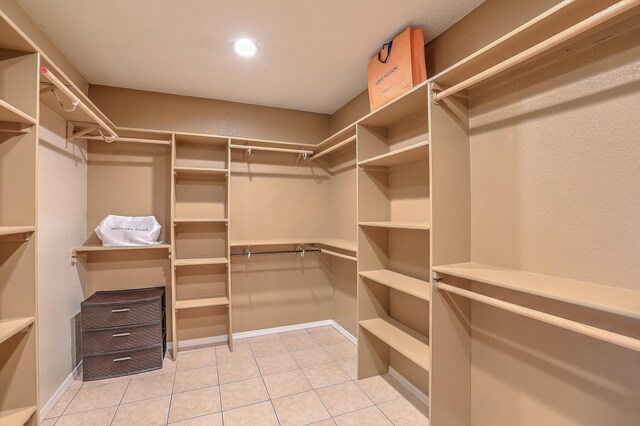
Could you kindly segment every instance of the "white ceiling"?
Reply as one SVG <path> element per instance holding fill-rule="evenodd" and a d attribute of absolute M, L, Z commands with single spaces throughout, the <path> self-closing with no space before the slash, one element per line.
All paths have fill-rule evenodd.
<path fill-rule="evenodd" d="M 426 41 L 432 39 L 479 5 L 483 0 L 230 0 L 19 0 L 17 1 L 90 83 L 326 113 L 332 113 L 366 88 L 366 68 L 368 60 L 382 44 L 408 25 L 424 29 Z M 231 48 L 232 41 L 245 37 L 252 38 L 261 48 L 254 58 L 241 58 Z"/>

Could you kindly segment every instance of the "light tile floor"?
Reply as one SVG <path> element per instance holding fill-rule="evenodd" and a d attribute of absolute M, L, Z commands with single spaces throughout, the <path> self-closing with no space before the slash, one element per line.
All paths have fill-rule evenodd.
<path fill-rule="evenodd" d="M 428 408 L 393 378 L 387 375 L 361 380 L 356 379 L 356 347 L 331 326 L 244 339 L 235 341 L 235 350 L 231 353 L 226 345 L 191 348 L 179 352 L 177 363 L 167 356 L 163 369 L 133 376 L 90 382 L 75 381 L 63 395 L 41 424 L 46 426 L 173 425 L 225 425 L 229 426 L 292 425 L 346 425 L 372 426 L 379 425 L 428 425 Z"/>

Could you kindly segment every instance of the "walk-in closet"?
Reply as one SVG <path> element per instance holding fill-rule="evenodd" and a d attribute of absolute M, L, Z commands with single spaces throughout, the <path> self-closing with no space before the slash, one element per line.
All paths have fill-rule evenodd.
<path fill-rule="evenodd" d="M 508 0 L 301 2 L 291 0 L 217 2 L 0 0 L 0 426 L 140 425 L 345 426 L 513 426 L 638 425 L 640 411 L 640 0 Z"/>

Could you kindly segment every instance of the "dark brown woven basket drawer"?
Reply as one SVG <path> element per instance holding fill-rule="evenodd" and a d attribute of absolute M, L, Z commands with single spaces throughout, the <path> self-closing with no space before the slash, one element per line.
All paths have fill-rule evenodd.
<path fill-rule="evenodd" d="M 158 345 L 150 348 L 130 351 L 124 351 L 98 355 L 85 356 L 83 360 L 83 380 L 95 380 L 128 375 L 149 371 L 162 368 L 162 345 Z"/>
<path fill-rule="evenodd" d="M 83 353 L 87 355 L 110 352 L 129 350 L 153 346 L 163 341 L 163 337 L 162 322 L 157 323 L 104 329 L 84 330 L 83 334 L 82 343 Z"/>
<path fill-rule="evenodd" d="M 137 291 L 109 292 L 98 292 L 93 295 L 82 304 L 82 321 L 84 329 L 107 328 L 157 322 L 162 321 L 162 290 L 139 290 Z"/>

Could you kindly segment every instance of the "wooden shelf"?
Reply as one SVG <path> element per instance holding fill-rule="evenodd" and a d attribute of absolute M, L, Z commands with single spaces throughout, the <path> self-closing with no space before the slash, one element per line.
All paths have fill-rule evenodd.
<path fill-rule="evenodd" d="M 165 249 L 170 250 L 172 245 L 166 244 L 156 244 L 158 245 L 136 246 L 108 247 L 100 246 L 80 246 L 73 249 L 72 254 L 74 257 L 78 254 L 82 253 L 95 252 L 117 251 L 138 250 L 144 250 Z"/>
<path fill-rule="evenodd" d="M 360 272 L 359 276 L 378 283 L 402 292 L 426 301 L 430 301 L 430 282 L 414 278 L 388 270 L 384 269 L 382 270 L 377 270 Z"/>
<path fill-rule="evenodd" d="M 378 127 L 389 127 L 390 125 L 398 123 L 408 118 L 420 113 L 427 113 L 428 96 L 427 87 L 427 80 L 406 93 L 367 115 L 358 121 L 359 124 Z"/>
<path fill-rule="evenodd" d="M 350 137 L 351 136 L 355 135 L 356 129 L 356 123 L 354 122 L 346 127 L 328 137 L 328 138 L 320 142 L 316 147 L 318 149 L 324 148 L 324 146 L 332 145 L 337 143 Z"/>
<path fill-rule="evenodd" d="M 357 252 L 357 241 L 352 241 L 344 239 L 334 238 L 331 237 L 327 238 L 321 238 L 317 240 L 318 244 L 327 246 L 339 249 L 348 251 Z"/>
<path fill-rule="evenodd" d="M 32 234 L 35 230 L 35 226 L 0 226 L 0 236 L 7 236 L 23 234 Z"/>
<path fill-rule="evenodd" d="M 615 314 L 640 320 L 640 291 L 636 291 L 546 275 L 516 270 L 507 269 L 478 263 L 468 262 L 434 267 L 433 270 L 441 274 L 450 275 L 529 294 Z"/>
<path fill-rule="evenodd" d="M 415 222 L 393 221 L 373 221 L 369 222 L 359 222 L 359 225 L 363 227 L 376 227 L 394 229 L 403 229 L 418 230 L 427 231 L 430 229 L 430 225 L 424 222 Z"/>
<path fill-rule="evenodd" d="M 190 176 L 219 176 L 223 177 L 228 175 L 229 171 L 228 169 L 205 168 L 199 167 L 175 167 L 174 171 L 177 175 Z"/>
<path fill-rule="evenodd" d="M 26 317 L 22 318 L 14 318 L 10 319 L 0 320 L 0 343 L 4 342 L 16 334 L 20 332 L 35 322 L 35 317 Z"/>
<path fill-rule="evenodd" d="M 393 167 L 413 163 L 419 161 L 428 159 L 429 151 L 429 142 L 427 141 L 389 152 L 385 154 L 379 155 L 366 160 L 361 161 L 357 164 L 361 166 L 386 167 Z"/>
<path fill-rule="evenodd" d="M 226 297 L 215 297 L 211 298 L 206 298 L 186 300 L 182 300 L 176 301 L 175 306 L 175 310 L 194 308 L 208 307 L 219 306 L 224 306 L 229 305 L 229 299 Z"/>
<path fill-rule="evenodd" d="M 203 219 L 187 218 L 183 218 L 181 219 L 175 219 L 172 221 L 176 224 L 207 223 L 228 223 L 228 219 Z"/>
<path fill-rule="evenodd" d="M 430 371 L 430 356 L 429 339 L 425 336 L 397 321 L 389 317 L 377 318 L 359 321 L 359 325 L 426 371 Z"/>
<path fill-rule="evenodd" d="M 13 106 L 0 98 L 0 121 L 5 122 L 19 123 L 27 126 L 31 126 L 37 124 L 37 120 L 26 113 Z"/>
<path fill-rule="evenodd" d="M 234 247 L 251 246 L 259 246 L 282 245 L 297 245 L 295 244 L 307 245 L 314 244 L 318 239 L 310 238 L 308 239 L 276 239 L 254 240 L 239 240 L 231 241 L 230 245 Z"/>
<path fill-rule="evenodd" d="M 0 411 L 0 426 L 21 426 L 28 422 L 29 420 L 36 411 L 36 406 L 30 406 L 28 407 L 4 411 Z"/>
<path fill-rule="evenodd" d="M 174 266 L 191 266 L 210 265 L 214 265 L 227 264 L 228 260 L 225 258 L 193 258 L 191 259 L 175 259 Z"/>

